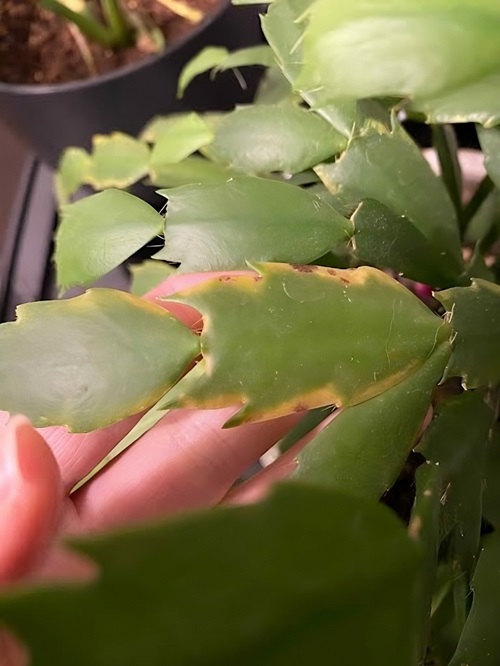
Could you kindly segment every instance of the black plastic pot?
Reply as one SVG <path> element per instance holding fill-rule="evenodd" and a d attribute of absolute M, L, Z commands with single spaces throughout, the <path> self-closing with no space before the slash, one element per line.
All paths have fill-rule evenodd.
<path fill-rule="evenodd" d="M 49 86 L 0 84 L 0 116 L 34 151 L 40 159 L 52 166 L 56 166 L 62 149 L 71 145 L 90 147 L 91 137 L 97 133 L 107 133 L 118 130 L 135 135 L 155 115 L 181 111 L 186 109 L 203 111 L 231 109 L 235 104 L 250 101 L 256 86 L 258 74 L 252 71 L 247 78 L 248 88 L 243 90 L 232 73 L 227 72 L 211 82 L 208 76 L 199 77 L 191 84 L 182 100 L 176 99 L 177 79 L 184 65 L 203 48 L 210 45 L 224 46 L 230 50 L 258 44 L 262 41 L 259 18 L 260 6 L 232 7 L 229 0 L 224 0 L 220 8 L 184 38 L 159 54 L 110 74 L 83 81 Z"/>

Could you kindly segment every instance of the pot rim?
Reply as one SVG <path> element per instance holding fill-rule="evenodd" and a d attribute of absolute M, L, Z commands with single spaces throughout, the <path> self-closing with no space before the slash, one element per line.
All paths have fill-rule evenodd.
<path fill-rule="evenodd" d="M 188 42 L 203 32 L 219 18 L 231 5 L 231 0 L 221 0 L 219 7 L 183 37 L 158 53 L 144 58 L 137 62 L 119 68 L 110 72 L 86 79 L 52 84 L 13 84 L 0 81 L 0 93 L 8 93 L 27 96 L 47 95 L 64 93 L 94 87 L 119 78 L 125 77 L 162 59 L 169 56 L 181 48 Z"/>

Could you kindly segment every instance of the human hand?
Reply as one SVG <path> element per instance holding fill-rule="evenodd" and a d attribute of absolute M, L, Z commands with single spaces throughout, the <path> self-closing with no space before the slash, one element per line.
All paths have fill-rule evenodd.
<path fill-rule="evenodd" d="M 4 500 L 0 509 L 0 534 L 9 536 L 0 540 L 0 581 L 14 581 L 34 570 L 40 575 L 64 575 L 59 553 L 55 569 L 51 564 L 55 556 L 53 549 L 45 550 L 56 534 L 72 534 L 105 529 L 181 511 L 214 505 L 222 500 L 238 478 L 288 431 L 297 420 L 296 416 L 224 430 L 222 426 L 239 405 L 230 408 L 211 410 L 179 410 L 169 413 L 136 443 L 75 494 L 68 495 L 73 486 L 95 466 L 137 422 L 139 415 L 101 430 L 86 434 L 70 434 L 62 427 L 52 427 L 36 430 L 22 417 L 9 418 L 8 414 L 0 412 L 0 487 L 4 488 Z M 157 298 L 206 280 L 211 274 L 173 276 L 146 297 L 157 302 Z M 199 324 L 199 313 L 181 304 L 159 302 L 187 325 L 193 327 Z M 237 494 L 248 496 L 250 491 L 255 494 L 256 483 L 252 484 Z M 286 468 L 290 469 L 290 461 L 284 461 Z"/>
<path fill-rule="evenodd" d="M 115 445 L 138 421 L 136 416 L 102 430 L 86 434 L 70 434 L 61 426 L 35 430 L 24 417 L 0 413 L 0 485 L 2 500 L 0 508 L 0 585 L 28 579 L 68 579 L 95 575 L 93 566 L 60 546 L 59 537 L 111 528 L 186 510 L 212 506 L 222 501 L 241 502 L 252 501 L 262 496 L 272 482 L 289 474 L 296 467 L 290 454 L 228 495 L 229 491 L 242 474 L 284 435 L 298 421 L 299 415 L 228 429 L 221 428 L 238 406 L 234 407 L 214 410 L 178 410 L 167 414 L 159 423 L 86 485 L 70 496 L 70 491 Z M 207 279 L 210 274 L 173 277 L 147 296 L 152 300 Z M 4 658 L 6 666 L 19 666 L 26 657 L 18 644 L 4 638 Z M 200 314 L 186 306 L 171 303 L 167 309 L 189 326 L 197 326 Z M 0 642 L 0 664 L 4 666 L 2 659 Z"/>

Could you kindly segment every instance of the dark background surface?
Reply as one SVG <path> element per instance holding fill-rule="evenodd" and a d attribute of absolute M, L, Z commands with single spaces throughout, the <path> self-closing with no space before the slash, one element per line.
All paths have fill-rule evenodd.
<path fill-rule="evenodd" d="M 20 177 L 24 166 L 28 158 L 28 153 L 26 148 L 20 140 L 15 136 L 2 124 L 0 124 L 0 248 L 3 247 L 4 240 L 8 222 L 8 217 L 16 195 Z"/>
<path fill-rule="evenodd" d="M 0 322 L 14 320 L 18 304 L 45 299 L 53 299 L 59 296 L 55 284 L 54 268 L 52 260 L 53 248 L 53 235 L 57 224 L 53 175 L 51 168 L 37 161 L 25 145 L 4 126 L 0 124 Z M 129 289 L 129 273 L 122 265 L 97 282 L 95 286 Z M 71 289 L 65 296 L 73 296 L 83 292 L 85 288 Z"/>
<path fill-rule="evenodd" d="M 18 227 L 12 223 L 15 211 L 20 209 L 26 186 L 30 176 L 32 160 L 26 147 L 10 130 L 0 123 L 0 322 L 5 319 L 6 301 L 8 297 L 13 258 L 16 254 L 16 249 L 18 238 Z"/>

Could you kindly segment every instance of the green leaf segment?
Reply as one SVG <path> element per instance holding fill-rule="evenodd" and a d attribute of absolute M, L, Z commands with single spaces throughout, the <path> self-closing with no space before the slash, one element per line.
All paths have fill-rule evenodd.
<path fill-rule="evenodd" d="M 148 304 L 135 297 L 111 290 L 92 290 L 75 299 L 25 305 L 19 308 L 18 322 L 0 326 L 0 370 L 3 376 L 14 376 L 18 365 L 17 377 L 0 392 L 0 408 L 29 415 L 39 426 L 58 422 L 78 431 L 96 429 L 152 405 L 176 380 L 201 351 L 205 374 L 194 384 L 187 374 L 185 392 L 179 384 L 173 405 L 167 396 L 164 406 L 215 407 L 243 403 L 243 407 L 229 424 L 255 421 L 326 405 L 356 405 L 379 395 L 417 372 L 451 338 L 451 326 L 435 315 L 405 288 L 375 268 L 341 270 L 302 265 L 258 264 L 254 275 L 212 278 L 167 300 L 186 303 L 200 311 L 204 329 L 199 339 L 158 305 Z"/>
<path fill-rule="evenodd" d="M 10 382 L 1 382 L 0 403 L 5 411 L 26 414 L 37 427 L 56 423 L 68 426 L 70 430 L 81 432 L 103 427 L 145 409 L 161 397 L 179 378 L 199 352 L 198 338 L 161 307 L 120 291 L 105 289 L 96 289 L 74 299 L 26 304 L 19 307 L 17 322 L 0 325 L 0 376 L 10 378 Z"/>
<path fill-rule="evenodd" d="M 309 662 L 320 663 L 326 654 L 349 666 L 358 666 L 369 653 L 371 666 L 411 666 L 419 600 L 417 591 L 419 548 L 407 536 L 401 523 L 385 508 L 364 500 L 298 484 L 280 488 L 262 505 L 211 511 L 145 529 L 74 544 L 78 550 L 94 559 L 103 572 L 93 584 L 12 592 L 0 597 L 0 614 L 31 647 L 34 666 L 103 666 L 107 664 L 161 666 L 168 664 L 191 666 L 202 664 L 282 666 Z M 300 579 L 301 585 L 290 585 L 290 581 Z"/>
<path fill-rule="evenodd" d="M 255 267 L 259 275 L 237 277 L 225 276 L 211 280 L 171 298 L 194 307 L 202 313 L 204 324 L 201 340 L 201 348 L 206 370 L 204 377 L 183 396 L 178 394 L 174 406 L 213 407 L 243 402 L 244 407 L 229 423 L 235 425 L 244 421 L 260 420 L 325 405 L 355 405 L 384 392 L 417 370 L 451 334 L 450 327 L 431 312 L 407 290 L 380 271 L 365 267 L 353 270 L 340 270 L 310 266 L 274 264 L 262 264 Z"/>
<path fill-rule="evenodd" d="M 134 428 L 86 478 L 90 478 L 174 407 L 239 409 L 226 426 L 312 410 L 280 443 L 292 447 L 305 432 L 312 440 L 298 453 L 294 476 L 258 506 L 215 510 L 76 545 L 104 569 L 95 582 L 70 588 L 10 590 L 0 598 L 0 615 L 32 649 L 34 666 L 143 665 L 289 666 L 297 664 L 486 666 L 500 662 L 498 633 L 500 494 L 499 384 L 500 294 L 498 266 L 500 155 L 500 8 L 496 0 L 272 0 L 262 23 L 269 44 L 230 54 L 220 47 L 206 49 L 181 73 L 181 92 L 199 72 L 257 64 L 269 68 L 254 105 L 222 114 L 186 113 L 152 120 L 138 140 L 120 133 L 96 138 L 91 153 L 73 148 L 63 157 L 57 183 L 63 216 L 57 235 L 56 264 L 60 288 L 92 283 L 152 241 L 161 248 L 154 261 L 135 272 L 134 292 L 141 293 L 173 271 L 226 271 L 153 305 L 118 291 L 94 290 L 74 299 L 21 306 L 17 322 L 0 326 L 0 408 L 27 414 L 37 425 L 62 424 L 77 432 L 92 430 L 148 409 Z M 403 117 L 437 123 L 476 122 L 488 176 L 466 204 L 451 128 L 433 128 L 442 174 L 435 175 L 400 122 Z M 165 190 L 166 216 L 120 190 L 144 177 Z M 168 313 L 169 302 L 186 304 L 198 310 L 201 330 L 194 333 Z M 389 274 L 440 288 L 426 306 Z M 397 521 L 378 500 L 392 504 L 401 482 L 408 492 Z M 107 191 L 71 205 L 67 203 L 82 182 Z M 310 430 L 335 406 L 342 408 L 321 431 Z M 419 442 L 422 424 L 432 408 L 434 416 Z"/>

